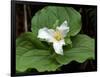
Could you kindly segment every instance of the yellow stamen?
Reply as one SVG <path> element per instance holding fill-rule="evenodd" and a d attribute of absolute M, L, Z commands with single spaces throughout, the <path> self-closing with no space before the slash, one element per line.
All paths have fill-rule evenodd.
<path fill-rule="evenodd" d="M 54 36 L 54 38 L 58 41 L 62 39 L 62 35 L 60 31 L 55 31 Z"/>

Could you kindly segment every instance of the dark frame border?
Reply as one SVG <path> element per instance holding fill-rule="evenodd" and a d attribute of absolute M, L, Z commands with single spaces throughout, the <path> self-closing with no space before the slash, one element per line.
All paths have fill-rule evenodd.
<path fill-rule="evenodd" d="M 60 3 L 55 3 L 43 2 L 29 1 L 23 1 L 11 0 L 11 76 L 24 76 L 33 75 L 37 75 L 37 74 L 30 73 L 26 74 L 18 74 L 16 75 L 16 23 L 15 25 L 16 21 L 16 11 L 15 6 L 16 8 L 16 3 L 21 4 L 32 4 L 41 5 L 39 4 L 48 5 L 59 6 L 63 6 L 67 4 L 67 6 L 74 6 L 81 7 L 79 6 L 83 7 L 94 6 L 97 8 L 97 5 L 86 5 L 74 4 Z M 95 36 L 96 34 L 95 39 L 95 52 L 96 66 L 97 64 L 97 27 L 96 25 L 96 29 Z M 45 74 L 39 73 L 38 75 L 43 75 Z M 62 73 L 57 73 L 60 74 L 64 74 Z M 97 71 L 97 66 L 96 69 Z M 77 73 L 76 71 L 75 73 Z M 78 73 L 80 73 L 79 71 Z M 54 74 L 53 72 L 52 74 Z"/>
<path fill-rule="evenodd" d="M 15 76 L 16 74 L 16 66 L 15 68 L 16 64 L 16 40 L 15 42 L 16 36 L 16 24 L 15 26 L 16 21 L 15 18 L 16 20 L 15 15 L 16 15 L 15 12 L 16 14 L 15 10 L 16 12 L 15 7 L 15 1 L 11 0 L 11 76 Z"/>

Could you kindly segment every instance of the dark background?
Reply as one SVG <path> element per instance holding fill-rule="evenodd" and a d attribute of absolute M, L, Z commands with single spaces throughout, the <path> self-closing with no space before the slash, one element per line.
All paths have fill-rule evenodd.
<path fill-rule="evenodd" d="M 55 4 L 49 3 L 33 2 L 26 2 L 16 1 L 15 4 L 15 16 L 16 32 L 16 38 L 21 34 L 24 32 L 25 32 L 25 9 L 26 11 L 27 19 L 26 19 L 28 27 L 27 28 L 28 31 L 31 31 L 31 20 L 32 18 L 38 10 L 40 10 L 44 7 L 49 5 L 56 6 L 65 6 L 72 7 L 78 11 L 78 13 L 79 11 L 82 17 L 82 28 L 80 32 L 81 33 L 86 34 L 91 37 L 94 38 L 96 43 L 95 44 L 95 57 L 96 59 L 94 60 L 88 60 L 83 63 L 80 63 L 73 61 L 67 65 L 65 65 L 61 67 L 61 70 L 53 72 L 38 72 L 37 70 L 30 68 L 32 69 L 27 69 L 25 72 L 21 73 L 16 73 L 16 75 L 30 75 L 45 74 L 50 74 L 65 73 L 81 72 L 97 71 L 95 70 L 97 70 L 97 6 L 87 5 L 79 5 L 63 4 L 57 4 L 53 3 Z M 26 8 L 24 7 L 25 5 L 26 7 Z"/>

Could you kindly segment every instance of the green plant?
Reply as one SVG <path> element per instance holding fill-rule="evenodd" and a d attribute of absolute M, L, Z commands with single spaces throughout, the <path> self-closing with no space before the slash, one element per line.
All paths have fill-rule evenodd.
<path fill-rule="evenodd" d="M 76 10 L 71 7 L 64 7 L 52 6 L 49 6 L 45 7 L 41 10 L 36 13 L 34 17 L 33 15 L 32 21 L 32 25 L 31 28 L 32 32 L 26 32 L 21 35 L 21 36 L 16 39 L 16 70 L 22 72 L 23 72 L 29 68 L 33 68 L 39 71 L 39 72 L 50 71 L 55 71 L 62 66 L 67 64 L 74 60 L 80 63 L 81 63 L 88 59 L 95 59 L 94 52 L 95 43 L 94 39 L 90 38 L 90 37 L 84 34 L 79 34 L 79 33 L 81 29 L 81 15 Z M 41 28 L 46 27 L 51 29 L 55 29 L 58 26 L 62 24 L 66 19 L 68 23 L 68 25 L 70 29 L 66 37 L 64 38 L 65 40 L 66 45 L 63 48 L 64 55 L 60 55 L 55 53 L 53 48 L 51 44 L 44 41 L 41 41 L 38 37 L 37 39 L 38 33 L 38 32 Z"/>

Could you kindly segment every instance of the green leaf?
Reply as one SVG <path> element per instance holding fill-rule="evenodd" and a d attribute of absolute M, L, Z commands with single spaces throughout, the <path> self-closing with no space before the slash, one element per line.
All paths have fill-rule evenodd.
<path fill-rule="evenodd" d="M 68 14 L 69 18 L 69 22 L 70 30 L 69 34 L 72 36 L 74 36 L 78 33 L 80 32 L 81 28 L 81 17 L 80 13 L 79 13 L 75 10 L 73 8 L 69 8 L 65 7 L 66 10 Z"/>
<path fill-rule="evenodd" d="M 23 72 L 29 68 L 34 68 L 38 70 L 39 72 L 50 71 L 54 71 L 60 66 L 57 62 L 52 59 L 52 57 L 50 57 L 50 52 L 47 50 L 32 49 L 30 50 L 24 48 L 19 47 L 21 48 L 17 48 L 16 52 L 18 52 L 20 49 L 20 52 L 23 52 L 23 48 L 24 50 L 25 51 L 27 52 L 21 53 L 16 55 L 16 60 L 17 58 L 16 63 L 16 70 L 22 72 Z"/>
<path fill-rule="evenodd" d="M 57 55 L 56 58 L 56 59 L 59 63 L 63 65 L 63 64 L 67 64 L 71 62 L 72 61 L 76 61 L 81 63 L 88 59 L 94 59 L 94 52 L 91 52 L 91 50 L 87 48 L 77 47 L 79 48 L 72 48 L 68 50 L 67 49 L 64 53 L 64 56 Z"/>
<path fill-rule="evenodd" d="M 48 49 L 47 51 L 48 47 L 47 49 L 41 42 L 41 41 L 38 40 L 33 34 L 34 33 L 28 32 L 21 35 L 21 36 L 16 39 L 16 71 L 23 72 L 27 70 L 29 68 L 33 68 L 39 71 L 39 72 L 50 71 L 55 71 L 60 65 L 52 58 L 51 53 Z"/>
<path fill-rule="evenodd" d="M 93 39 L 88 36 L 83 34 L 80 34 L 78 35 L 74 37 L 73 36 L 72 43 L 72 48 L 68 49 L 66 48 L 64 51 L 64 56 L 57 55 L 56 58 L 57 61 L 62 64 L 67 64 L 72 61 L 74 60 L 81 63 L 88 59 L 95 59 L 95 55 L 93 54 L 95 54 L 94 50 L 95 46 L 94 43 L 95 45 L 94 40 L 95 39 Z"/>
<path fill-rule="evenodd" d="M 28 32 L 24 33 L 19 37 L 16 39 L 16 46 L 18 47 L 19 46 L 27 48 L 27 47 L 31 47 L 31 48 L 35 47 L 41 49 L 47 49 L 45 45 L 31 32 Z"/>
<path fill-rule="evenodd" d="M 73 47 L 85 47 L 91 49 L 91 51 L 94 51 L 95 49 L 95 43 L 94 39 L 93 39 L 88 36 L 84 34 L 80 34 L 78 35 L 74 37 L 73 37 L 72 41 L 73 43 Z"/>
<path fill-rule="evenodd" d="M 81 28 L 81 16 L 76 10 L 71 7 L 66 7 L 52 6 L 48 6 L 44 8 L 36 13 L 34 17 L 33 15 L 32 21 L 32 25 L 31 26 L 32 31 L 36 36 L 38 34 L 38 30 L 41 28 L 45 27 L 55 29 L 55 27 L 60 26 L 66 19 L 68 21 L 68 25 L 70 28 L 69 34 L 67 35 L 71 36 L 75 36 L 78 32 L 79 34 L 79 32 Z"/>

